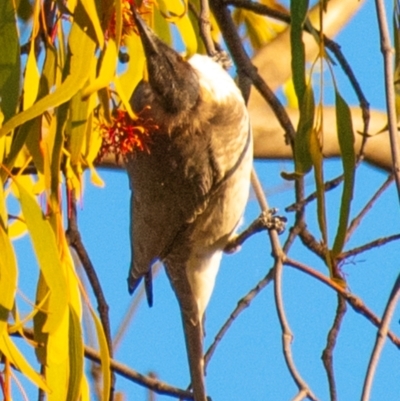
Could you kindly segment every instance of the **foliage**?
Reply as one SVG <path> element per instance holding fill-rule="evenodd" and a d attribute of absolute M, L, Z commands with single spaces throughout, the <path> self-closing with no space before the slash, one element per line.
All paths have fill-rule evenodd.
<path fill-rule="evenodd" d="M 99 399 L 105 400 L 113 397 L 111 368 L 118 371 L 113 357 L 107 312 L 95 313 L 86 289 L 76 271 L 75 252 L 86 267 L 100 307 L 103 301 L 94 270 L 81 242 L 76 221 L 76 201 L 84 198 L 82 173 L 89 168 L 93 184 L 103 185 L 97 169 L 115 157 L 122 159 L 127 152 L 145 151 L 152 123 L 133 113 L 129 104 L 132 92 L 145 73 L 144 54 L 132 20 L 133 0 L 18 0 L 1 0 L 0 5 L 0 179 L 0 351 L 4 367 L 0 381 L 5 400 L 11 400 L 11 381 L 16 380 L 11 368 L 20 370 L 49 400 L 90 400 L 91 396 L 84 366 L 85 355 L 102 364 Z M 210 1 L 213 40 L 224 39 L 241 74 L 250 77 L 278 116 L 285 112 L 276 99 L 271 99 L 257 82 L 258 77 L 241 63 L 237 31 L 244 32 L 242 39 L 253 53 L 291 23 L 292 72 L 294 93 L 288 102 L 299 105 L 300 118 L 295 130 L 289 121 L 283 125 L 293 152 L 295 171 L 283 176 L 295 182 L 296 220 L 284 246 L 280 247 L 272 229 L 271 243 L 275 254 L 274 267 L 277 273 L 283 264 L 294 266 L 324 282 L 339 294 L 338 305 L 349 302 L 378 325 L 379 321 L 369 310 L 359 305 L 348 289 L 340 267 L 346 259 L 358 252 L 343 251 L 357 223 L 350 222 L 357 164 L 363 153 L 356 154 L 351 112 L 335 81 L 332 69 L 333 62 L 323 30 L 317 30 L 309 20 L 310 6 L 307 0 L 295 0 L 288 11 L 274 1 L 256 3 L 262 7 L 254 10 L 238 6 L 234 12 L 235 32 L 229 31 L 219 10 L 226 5 L 220 1 Z M 172 45 L 176 36 L 181 39 L 186 57 L 207 50 L 201 39 L 198 18 L 203 5 L 196 1 L 162 0 L 152 2 L 144 0 L 138 9 L 147 22 L 163 40 Z M 323 146 L 323 87 L 315 84 L 313 77 L 318 66 L 329 70 L 335 90 L 335 108 L 337 116 L 337 136 L 342 157 L 342 175 L 335 182 L 325 183 Z M 28 300 L 18 289 L 18 277 L 24 273 L 14 246 L 15 239 L 28 232 L 35 254 L 38 270 L 35 299 Z M 323 261 L 329 274 L 325 276 L 288 257 L 291 243 L 296 235 Z M 343 181 L 341 200 L 336 206 L 340 211 L 338 224 L 332 223 L 326 204 L 327 190 L 336 186 Z M 87 310 L 95 330 L 99 354 L 95 355 L 85 345 L 85 330 L 82 322 L 83 310 Z M 317 240 L 306 228 L 306 207 L 313 199 L 317 199 L 316 218 L 319 230 Z M 152 389 L 176 395 L 188 393 L 154 380 L 130 374 L 136 380 Z M 319 46 L 318 56 L 308 67 L 303 35 L 304 30 L 310 32 Z M 289 370 L 299 388 L 299 394 L 315 399 L 311 390 L 288 361 Z M 315 194 L 305 200 L 304 179 L 312 170 Z M 332 362 L 326 361 L 332 399 L 335 399 Z M 339 308 L 333 327 L 338 329 L 345 310 Z M 271 274 L 250 297 L 254 297 L 273 278 Z M 20 304 L 27 302 L 30 311 L 20 314 Z M 28 356 L 32 350 L 39 364 L 34 365 Z M 280 309 L 279 313 L 285 333 L 284 310 Z M 15 337 L 23 338 L 24 346 L 16 342 Z M 391 340 L 398 345 L 398 339 L 393 335 Z M 276 20 L 263 16 L 270 13 Z M 366 120 L 364 134 L 368 132 Z M 179 34 L 174 34 L 172 24 Z M 334 241 L 328 237 L 333 232 Z"/>

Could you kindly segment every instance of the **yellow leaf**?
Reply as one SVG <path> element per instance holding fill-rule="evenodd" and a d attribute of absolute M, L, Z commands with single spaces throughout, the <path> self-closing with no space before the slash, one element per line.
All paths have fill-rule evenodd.
<path fill-rule="evenodd" d="M 89 35 L 84 29 L 90 24 L 85 13 L 76 12 L 75 16 L 77 20 L 72 25 L 69 37 L 70 59 L 70 72 L 63 83 L 53 92 L 42 98 L 31 107 L 9 119 L 0 130 L 0 136 L 5 135 L 16 127 L 42 114 L 49 109 L 59 106 L 69 100 L 76 93 L 81 89 L 87 80 L 91 70 L 88 66 L 88 61 L 94 60 L 95 47 L 95 43 Z"/>
<path fill-rule="evenodd" d="M 92 316 L 94 322 L 97 335 L 97 338 L 100 349 L 101 369 L 102 373 L 103 385 L 101 401 L 107 401 L 109 397 L 110 388 L 111 382 L 110 357 L 107 343 L 103 329 L 103 327 L 98 317 L 89 304 L 89 309 Z"/>
<path fill-rule="evenodd" d="M 104 181 L 101 178 L 97 172 L 93 165 L 89 165 L 90 171 L 90 178 L 93 185 L 103 188 L 105 185 Z"/>
<path fill-rule="evenodd" d="M 81 401 L 90 401 L 91 399 L 90 393 L 90 389 L 87 378 L 86 377 L 84 373 L 82 377 L 81 388 Z"/>
<path fill-rule="evenodd" d="M 17 281 L 18 273 L 16 260 L 13 247 L 2 223 L 0 225 L 0 247 L 1 251 L 0 264 L 0 336 L 3 335 L 7 328 L 7 324 L 10 313 L 13 307 L 16 289 L 17 289 Z"/>
<path fill-rule="evenodd" d="M 80 392 L 83 372 L 83 360 L 84 356 L 83 343 L 80 320 L 73 308 L 70 308 L 69 319 L 69 368 L 68 391 L 66 400 L 71 401 L 75 401 L 79 399 Z"/>
<path fill-rule="evenodd" d="M 4 333 L 0 337 L 0 350 L 11 363 L 18 369 L 32 382 L 38 387 L 47 392 L 51 391 L 50 390 L 47 384 L 44 380 L 42 376 L 37 373 L 26 360 L 23 355 L 15 345 L 12 341 L 8 334 Z"/>
<path fill-rule="evenodd" d="M 129 115 L 132 119 L 136 119 L 136 116 L 131 107 L 129 101 L 130 98 L 126 91 L 126 88 L 123 87 L 120 80 L 119 81 L 119 77 L 115 77 L 114 79 L 114 83 L 116 91 L 126 111 L 127 111 Z"/>
<path fill-rule="evenodd" d="M 298 102 L 294 87 L 293 81 L 294 80 L 290 79 L 284 83 L 283 88 L 283 92 L 286 98 L 287 102 L 287 106 L 291 108 L 298 108 Z"/>
<path fill-rule="evenodd" d="M 20 202 L 23 215 L 28 228 L 33 247 L 37 258 L 38 264 L 50 291 L 47 318 L 43 330 L 50 332 L 54 331 L 60 323 L 67 308 L 67 289 L 64 271 L 61 264 L 55 235 L 50 224 L 45 218 L 39 206 L 33 196 L 14 178 L 14 182 L 18 188 Z"/>
<path fill-rule="evenodd" d="M 118 57 L 117 46 L 114 40 L 110 39 L 107 44 L 104 50 L 104 53 L 98 77 L 85 88 L 82 92 L 82 97 L 86 97 L 99 90 L 109 85 L 113 78 L 116 70 Z M 136 53 L 131 53 L 135 55 L 135 61 L 136 59 Z"/>
<path fill-rule="evenodd" d="M 60 323 L 56 330 L 51 333 L 47 336 L 46 357 L 45 363 L 46 365 L 46 376 L 47 382 L 52 391 L 51 392 L 48 397 L 48 401 L 54 401 L 65 400 L 67 394 L 69 375 L 69 313 L 65 309 Z"/>
<path fill-rule="evenodd" d="M 186 49 L 186 57 L 189 58 L 196 53 L 197 49 L 197 39 L 191 22 L 187 12 L 188 4 L 179 0 L 159 0 L 158 3 L 161 12 L 167 19 L 175 24 L 179 32 Z"/>
<path fill-rule="evenodd" d="M 37 65 L 35 53 L 35 47 L 33 41 L 28 56 L 25 73 L 24 86 L 23 107 L 25 111 L 27 109 L 33 105 L 37 97 L 39 86 L 40 74 Z"/>
<path fill-rule="evenodd" d="M 17 216 L 17 218 L 12 220 L 8 227 L 8 234 L 10 238 L 14 240 L 20 238 L 26 234 L 27 232 L 27 228 L 26 223 L 19 217 L 21 216 Z"/>
<path fill-rule="evenodd" d="M 96 34 L 97 41 L 100 48 L 103 48 L 104 44 L 104 36 L 99 19 L 95 2 L 94 0 L 80 0 L 84 8 L 88 15 L 93 27 Z"/>
<path fill-rule="evenodd" d="M 120 75 L 116 80 L 119 81 L 120 88 L 123 88 L 123 95 L 126 103 L 129 100 L 135 88 L 143 76 L 144 67 L 145 63 L 145 58 L 143 48 L 140 39 L 137 34 L 133 34 L 125 37 L 125 43 L 128 53 L 130 56 L 130 60 L 128 64 L 128 67 L 125 72 Z"/>
<path fill-rule="evenodd" d="M 99 123 L 98 121 L 94 123 L 93 120 L 94 118 L 92 113 L 89 118 L 88 127 L 86 134 L 86 148 L 84 156 L 84 160 L 90 167 L 93 163 L 97 156 L 102 144 L 102 136 L 99 130 Z"/>
<path fill-rule="evenodd" d="M 189 58 L 194 55 L 197 51 L 197 39 L 191 22 L 186 12 L 182 18 L 178 18 L 175 23 L 181 36 L 183 42 L 184 42 L 186 50 L 186 57 Z"/>

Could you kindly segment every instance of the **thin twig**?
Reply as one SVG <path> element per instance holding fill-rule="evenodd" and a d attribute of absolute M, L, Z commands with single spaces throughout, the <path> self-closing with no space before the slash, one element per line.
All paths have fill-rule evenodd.
<path fill-rule="evenodd" d="M 370 118 L 369 104 L 351 67 L 341 50 L 340 46 L 334 41 L 324 35 L 320 35 L 325 46 L 327 48 L 332 52 L 339 63 L 342 69 L 347 76 L 359 101 L 360 106 L 362 113 L 364 125 L 362 133 L 364 137 L 360 150 L 360 155 L 362 154 L 366 141 Z M 251 11 L 257 14 L 267 16 L 289 24 L 291 23 L 291 17 L 289 13 L 269 7 L 270 6 L 264 4 L 247 0 L 225 0 L 225 3 L 233 6 Z M 310 32 L 309 26 L 312 24 L 305 24 L 304 29 L 305 31 Z M 320 33 L 318 29 L 312 28 L 315 32 Z"/>
<path fill-rule="evenodd" d="M 125 378 L 130 381 L 149 389 L 161 395 L 166 395 L 174 397 L 180 397 L 186 400 L 193 400 L 193 394 L 185 390 L 172 386 L 149 375 L 144 375 L 124 364 L 119 362 L 114 359 L 110 359 L 110 369 L 116 374 Z M 101 364 L 101 358 L 100 353 L 93 348 L 88 346 L 84 346 L 84 356 L 89 360 L 98 364 Z M 33 330 L 28 328 L 23 328 L 23 335 L 28 339 L 33 340 L 34 338 Z M 20 332 L 14 332 L 10 334 L 16 337 L 21 337 Z"/>
<path fill-rule="evenodd" d="M 291 344 L 293 339 L 293 335 L 286 317 L 283 301 L 282 290 L 282 273 L 283 263 L 279 258 L 276 262 L 274 267 L 275 271 L 274 287 L 275 301 L 282 332 L 282 338 L 283 352 L 286 364 L 292 377 L 298 388 L 300 393 L 302 393 L 312 400 L 317 400 L 308 385 L 303 379 L 298 371 L 294 362 L 291 350 Z"/>
<path fill-rule="evenodd" d="M 385 91 L 388 122 L 388 127 L 391 146 L 392 162 L 392 167 L 395 178 L 399 200 L 400 202 L 400 160 L 398 134 L 395 101 L 395 97 L 393 71 L 393 49 L 391 43 L 389 30 L 386 15 L 384 0 L 375 0 L 380 35 L 381 47 L 381 51 L 383 55 L 384 67 Z"/>
<path fill-rule="evenodd" d="M 343 260 L 361 253 L 375 248 L 386 244 L 393 241 L 398 240 L 400 239 L 400 234 L 397 234 L 377 239 L 361 246 L 342 253 L 338 257 L 339 260 Z"/>
<path fill-rule="evenodd" d="M 289 206 L 285 208 L 286 213 L 287 212 L 291 212 L 300 210 L 306 206 L 308 204 L 316 199 L 318 195 L 316 190 L 314 192 L 309 195 L 304 199 Z M 324 183 L 324 191 L 327 192 L 333 189 L 334 189 L 343 182 L 344 176 L 342 173 L 341 175 L 331 180 Z"/>
<path fill-rule="evenodd" d="M 327 277 L 321 273 L 302 263 L 294 260 L 290 258 L 286 258 L 283 264 L 290 266 L 299 270 L 315 278 L 334 290 L 338 293 L 343 296 L 352 308 L 358 313 L 359 313 L 368 319 L 374 326 L 379 327 L 381 323 L 381 321 L 378 316 L 373 313 L 363 302 L 361 299 L 331 279 Z M 388 337 L 396 347 L 400 349 L 400 339 L 395 334 L 388 330 Z"/>
<path fill-rule="evenodd" d="M 254 288 L 249 291 L 245 296 L 238 301 L 237 305 L 228 318 L 222 326 L 215 337 L 213 342 L 210 346 L 205 354 L 204 360 L 205 370 L 216 349 L 218 345 L 221 341 L 234 321 L 251 303 L 258 294 L 273 280 L 274 274 L 274 270 L 270 269 L 266 276 L 261 280 L 257 284 Z"/>
<path fill-rule="evenodd" d="M 216 50 L 211 35 L 210 13 L 209 2 L 208 0 L 200 0 L 201 9 L 199 19 L 199 27 L 201 36 L 209 56 L 212 57 L 216 54 Z"/>
<path fill-rule="evenodd" d="M 305 393 L 311 400 L 317 400 L 306 382 L 302 378 L 295 365 L 291 351 L 291 342 L 293 338 L 286 316 L 283 304 L 283 299 L 281 291 L 281 282 L 283 262 L 282 262 L 285 257 L 281 248 L 277 231 L 275 229 L 268 232 L 271 243 L 272 251 L 275 261 L 273 270 L 275 271 L 274 289 L 275 301 L 282 330 L 282 338 L 283 352 L 286 364 L 293 379 L 298 387 L 300 393 Z M 252 171 L 252 185 L 256 193 L 257 198 L 263 211 L 270 209 L 257 176 L 254 168 Z"/>
<path fill-rule="evenodd" d="M 373 206 L 378 199 L 382 194 L 390 185 L 394 179 L 393 174 L 391 174 L 382 185 L 371 198 L 360 212 L 351 222 L 348 229 L 346 235 L 346 239 L 345 241 L 346 243 L 356 228 L 358 227 L 362 220 L 369 210 L 371 210 Z"/>
<path fill-rule="evenodd" d="M 337 338 L 339 333 L 342 321 L 346 311 L 346 302 L 344 298 L 338 293 L 338 301 L 337 308 L 334 321 L 332 326 L 328 334 L 326 346 L 322 354 L 322 360 L 327 374 L 329 386 L 330 397 L 331 401 L 337 401 L 337 394 L 334 371 L 333 364 L 333 353 L 336 343 Z"/>
<path fill-rule="evenodd" d="M 400 297 L 400 273 L 396 280 L 388 300 L 377 335 L 373 351 L 371 355 L 365 379 L 363 389 L 362 397 L 362 401 L 368 401 L 370 397 L 374 376 L 379 359 L 387 336 L 389 331 L 389 325 L 398 302 Z"/>
<path fill-rule="evenodd" d="M 210 5 L 220 28 L 227 46 L 238 70 L 239 77 L 246 81 L 243 77 L 247 77 L 253 84 L 273 110 L 276 116 L 278 121 L 284 130 L 289 141 L 294 141 L 295 131 L 293 125 L 282 104 L 258 73 L 256 69 L 253 65 L 242 44 L 241 39 L 227 7 L 222 0 L 211 0 Z M 246 98 L 246 92 L 243 97 Z"/>

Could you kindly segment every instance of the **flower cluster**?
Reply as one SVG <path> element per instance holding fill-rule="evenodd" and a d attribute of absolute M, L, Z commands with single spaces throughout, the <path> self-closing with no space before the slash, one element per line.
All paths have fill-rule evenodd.
<path fill-rule="evenodd" d="M 150 119 L 144 119 L 139 115 L 136 119 L 132 119 L 125 110 L 116 109 L 113 114 L 111 125 L 104 123 L 100 124 L 100 129 L 103 137 L 102 144 L 99 154 L 99 159 L 100 159 L 109 154 L 114 154 L 118 163 L 120 157 L 125 157 L 137 151 L 145 151 L 149 152 L 149 145 L 151 142 L 151 133 L 159 129 Z"/>

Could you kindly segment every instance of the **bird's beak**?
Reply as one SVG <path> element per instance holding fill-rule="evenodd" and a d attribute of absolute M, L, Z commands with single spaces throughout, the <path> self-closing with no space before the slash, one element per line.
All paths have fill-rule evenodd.
<path fill-rule="evenodd" d="M 158 44 L 159 40 L 157 37 L 144 21 L 138 13 L 133 7 L 133 12 L 134 20 L 139 33 L 146 56 L 152 55 L 156 55 L 160 53 Z"/>

